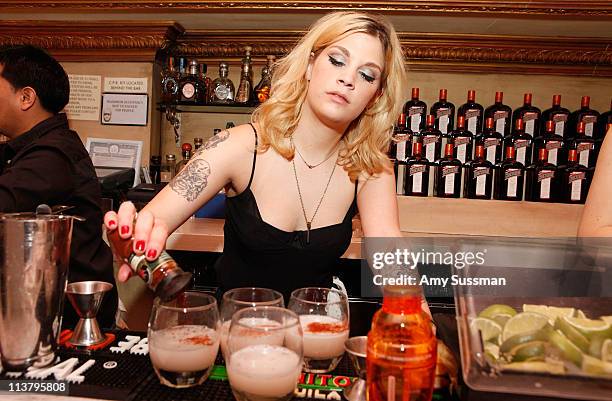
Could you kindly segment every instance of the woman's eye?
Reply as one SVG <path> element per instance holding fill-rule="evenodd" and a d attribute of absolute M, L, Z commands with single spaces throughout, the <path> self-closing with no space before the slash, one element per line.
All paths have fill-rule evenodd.
<path fill-rule="evenodd" d="M 332 65 L 337 66 L 343 66 L 344 64 L 343 62 L 338 60 L 331 56 L 329 56 L 329 60 Z"/>
<path fill-rule="evenodd" d="M 364 80 L 365 80 L 369 83 L 373 83 L 375 80 L 375 78 L 363 72 L 360 72 L 360 74 Z"/>

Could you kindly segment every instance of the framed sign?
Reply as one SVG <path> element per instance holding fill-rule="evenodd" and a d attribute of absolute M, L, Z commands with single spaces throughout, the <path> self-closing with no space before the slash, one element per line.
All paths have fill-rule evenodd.
<path fill-rule="evenodd" d="M 102 98 L 101 125 L 129 125 L 146 126 L 148 118 L 148 94 L 108 93 L 103 93 Z"/>
<path fill-rule="evenodd" d="M 132 168 L 135 170 L 134 186 L 140 183 L 139 175 L 143 143 L 142 141 L 124 140 L 118 140 L 112 139 L 88 137 L 86 144 L 86 148 L 95 167 Z"/>

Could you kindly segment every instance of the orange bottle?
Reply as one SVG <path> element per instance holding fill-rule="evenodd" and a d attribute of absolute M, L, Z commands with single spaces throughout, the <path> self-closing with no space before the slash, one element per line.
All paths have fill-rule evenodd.
<path fill-rule="evenodd" d="M 434 385 L 437 350 L 437 341 L 432 329 L 430 317 L 421 308 L 422 292 L 420 286 L 389 286 L 384 288 L 383 306 L 373 317 L 371 330 L 368 335 L 367 350 L 367 401 L 431 401 Z"/>

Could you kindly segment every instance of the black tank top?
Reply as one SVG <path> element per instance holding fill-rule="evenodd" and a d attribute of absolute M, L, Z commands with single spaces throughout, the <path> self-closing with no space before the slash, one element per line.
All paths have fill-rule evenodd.
<path fill-rule="evenodd" d="M 284 294 L 287 303 L 290 292 L 298 288 L 310 286 L 330 287 L 332 283 L 332 273 L 342 255 L 350 244 L 352 233 L 352 218 L 356 212 L 357 181 L 355 185 L 355 195 L 353 201 L 341 223 L 310 230 L 310 243 L 306 242 L 306 231 L 288 232 L 277 228 L 262 220 L 255 197 L 250 188 L 255 170 L 257 152 L 254 152 L 251 175 L 246 189 L 238 195 L 226 198 L 225 206 L 224 245 L 223 253 L 216 262 L 216 269 L 222 290 L 226 291 L 233 288 L 254 286 L 274 289 Z M 255 127 L 251 124 L 255 134 L 255 146 L 258 142 Z"/>

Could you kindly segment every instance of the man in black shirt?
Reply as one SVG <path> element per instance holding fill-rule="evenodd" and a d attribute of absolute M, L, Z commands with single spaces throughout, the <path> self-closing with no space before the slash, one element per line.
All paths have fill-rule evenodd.
<path fill-rule="evenodd" d="M 74 206 L 70 213 L 86 218 L 85 222 L 74 221 L 68 282 L 91 280 L 107 281 L 114 284 L 111 251 L 102 238 L 102 228 L 101 191 L 92 162 L 78 135 L 69 128 L 66 115 L 61 113 L 69 99 L 69 81 L 66 73 L 58 62 L 41 49 L 31 46 L 17 46 L 0 49 L 0 134 L 7 136 L 9 141 L 0 145 L 0 212 L 33 212 L 39 204 Z M 112 327 L 118 300 L 116 287 L 105 295 L 97 320 L 102 327 Z M 65 304 L 63 328 L 74 328 L 77 318 L 72 306 Z"/>

